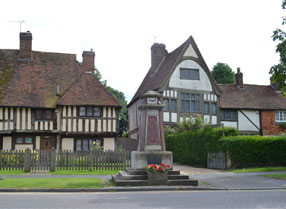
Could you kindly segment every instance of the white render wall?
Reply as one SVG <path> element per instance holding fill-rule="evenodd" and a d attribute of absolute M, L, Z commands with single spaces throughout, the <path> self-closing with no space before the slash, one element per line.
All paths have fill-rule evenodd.
<path fill-rule="evenodd" d="M 114 151 L 115 149 L 115 139 L 113 138 L 104 138 L 104 151 L 108 151 L 109 150 Z"/>
<path fill-rule="evenodd" d="M 67 150 L 71 151 L 69 150 L 73 151 L 74 149 L 74 139 L 72 138 L 63 138 L 62 141 L 62 150 Z"/>
<path fill-rule="evenodd" d="M 12 137 L 10 136 L 4 136 L 3 139 L 3 150 L 11 150 L 12 148 Z"/>
<path fill-rule="evenodd" d="M 239 111 L 238 112 L 238 130 L 241 131 L 260 131 Z M 258 128 L 260 128 L 259 113 L 259 111 L 253 110 L 241 110 Z"/>
<path fill-rule="evenodd" d="M 177 66 L 170 79 L 169 83 L 169 87 L 172 88 L 191 89 L 196 90 L 200 90 L 212 92 L 212 86 L 207 74 L 206 73 L 200 65 L 196 62 L 192 60 L 184 60 Z M 199 74 L 200 80 L 190 80 L 180 79 L 180 68 L 186 68 L 199 69 Z"/>
<path fill-rule="evenodd" d="M 222 124 L 224 124 L 224 127 L 232 127 L 237 129 L 238 128 L 237 123 L 238 122 L 232 121 L 234 122 L 230 121 L 221 121 Z"/>

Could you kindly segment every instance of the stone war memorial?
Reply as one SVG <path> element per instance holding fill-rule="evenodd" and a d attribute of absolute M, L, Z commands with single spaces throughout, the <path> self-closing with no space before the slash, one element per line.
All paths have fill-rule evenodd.
<path fill-rule="evenodd" d="M 139 139 L 137 151 L 133 151 L 131 154 L 131 168 L 129 168 L 124 171 L 120 171 L 118 175 L 111 176 L 114 182 L 115 182 L 116 186 L 137 186 L 160 185 L 181 185 L 198 186 L 198 181 L 189 179 L 189 176 L 180 174 L 181 171 L 173 170 L 173 156 L 172 152 L 166 150 L 163 122 L 162 110 L 165 106 L 160 103 L 161 94 L 153 91 L 149 91 L 141 96 L 142 103 L 139 108 L 140 119 L 139 132 Z"/>

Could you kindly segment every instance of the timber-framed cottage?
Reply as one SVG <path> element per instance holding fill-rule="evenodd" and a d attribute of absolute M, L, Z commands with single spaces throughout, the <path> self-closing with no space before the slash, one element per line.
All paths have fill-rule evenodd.
<path fill-rule="evenodd" d="M 0 49 L 0 149 L 10 150 L 27 148 L 34 149 L 48 150 L 54 147 L 58 150 L 73 150 L 82 151 L 94 149 L 94 141 L 106 150 L 114 150 L 118 127 L 118 113 L 121 107 L 119 103 L 94 76 L 94 63 L 95 53 L 92 51 L 83 51 L 83 64 L 77 62 L 75 54 L 53 53 L 32 51 L 32 35 L 30 32 L 20 33 L 20 50 Z"/>
<path fill-rule="evenodd" d="M 225 126 L 237 128 L 241 134 L 252 135 L 258 134 L 263 135 L 278 135 L 286 132 L 286 100 L 278 89 L 277 84 L 265 85 L 257 85 L 243 84 L 243 74 L 238 70 L 235 76 L 236 80 L 235 84 L 228 84 L 218 85 L 212 76 L 192 36 L 190 36 L 184 43 L 173 51 L 168 54 L 164 44 L 154 43 L 151 48 L 151 67 L 128 106 L 129 126 L 129 138 L 138 139 L 138 129 L 140 121 L 140 116 L 138 108 L 142 102 L 140 96 L 149 91 L 156 91 L 163 95 L 161 102 L 165 105 L 162 114 L 164 125 L 177 125 L 185 119 L 190 120 L 199 117 L 206 122 L 214 126 Z"/>

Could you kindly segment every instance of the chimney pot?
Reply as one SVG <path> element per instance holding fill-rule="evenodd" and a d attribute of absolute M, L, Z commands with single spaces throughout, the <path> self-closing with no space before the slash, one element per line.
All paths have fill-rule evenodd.
<path fill-rule="evenodd" d="M 28 30 L 27 32 L 21 32 L 20 35 L 20 58 L 24 58 L 31 59 L 32 57 L 32 32 L 31 34 Z"/>
<path fill-rule="evenodd" d="M 151 63 L 152 67 L 157 67 L 160 63 L 164 57 L 165 56 L 166 56 L 168 52 L 167 53 L 166 46 L 164 44 L 154 43 L 151 48 Z"/>
<path fill-rule="evenodd" d="M 236 84 L 238 88 L 243 88 L 243 73 L 240 72 L 240 68 L 238 66 L 237 71 L 237 73 L 235 75 Z"/>

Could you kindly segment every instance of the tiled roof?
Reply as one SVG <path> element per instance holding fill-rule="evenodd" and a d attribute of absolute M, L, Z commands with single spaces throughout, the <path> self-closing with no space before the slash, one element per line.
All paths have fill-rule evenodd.
<path fill-rule="evenodd" d="M 81 76 L 77 82 L 64 94 L 58 103 L 60 105 L 93 105 L 95 104 L 101 106 L 121 106 L 119 102 L 111 95 L 101 83 L 101 82 L 96 79 L 93 74 L 89 72 L 84 72 Z"/>
<path fill-rule="evenodd" d="M 30 107 L 55 108 L 61 96 L 65 94 L 76 82 L 81 80 L 80 77 L 84 71 L 82 65 L 77 62 L 75 54 L 52 53 L 32 51 L 32 59 L 19 59 L 19 50 L 0 50 L 0 106 L 23 106 Z M 60 92 L 60 96 L 57 96 L 57 86 L 59 86 Z M 92 105 L 97 105 L 96 103 Z"/>
<path fill-rule="evenodd" d="M 277 93 L 271 86 L 255 85 L 243 84 L 243 88 L 239 88 L 234 84 L 220 84 L 219 86 L 222 91 L 220 98 L 220 107 L 223 108 L 247 109 L 270 109 L 268 110 L 277 109 L 286 109 L 286 98 L 282 97 L 281 93 Z"/>
<path fill-rule="evenodd" d="M 192 36 L 190 36 L 183 44 L 170 53 L 167 54 L 162 60 L 158 67 L 151 67 L 148 72 L 137 91 L 131 101 L 128 105 L 129 106 L 135 101 L 143 94 L 150 90 L 157 90 L 168 80 L 176 66 L 181 60 L 181 58 L 188 47 L 191 44 L 198 56 L 199 62 L 206 71 L 215 87 L 215 91 L 217 91 L 218 95 L 220 90 L 219 90 L 214 79 L 213 79 L 203 58 Z"/>

